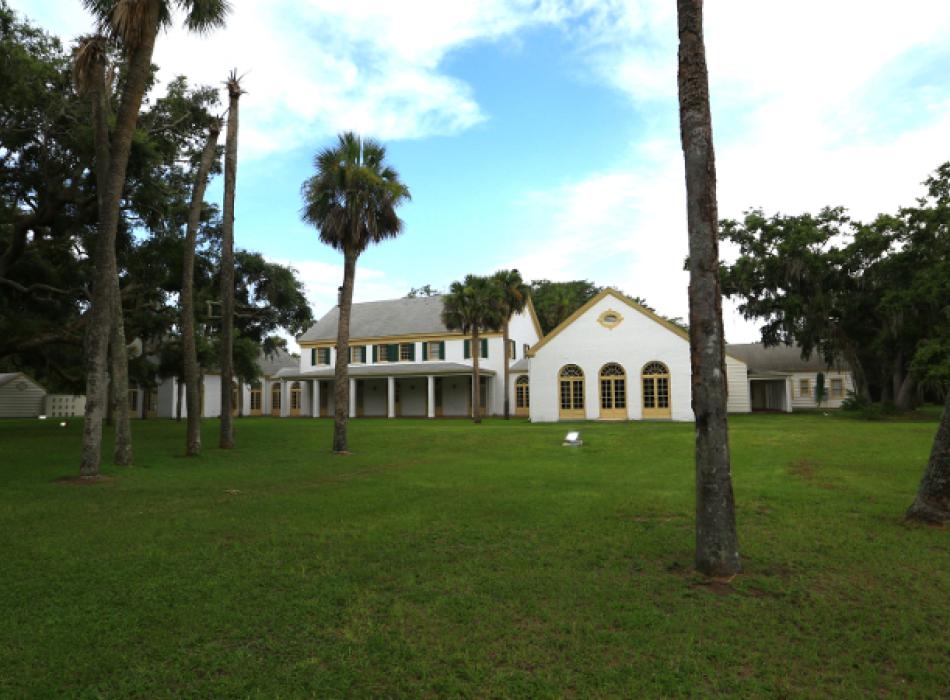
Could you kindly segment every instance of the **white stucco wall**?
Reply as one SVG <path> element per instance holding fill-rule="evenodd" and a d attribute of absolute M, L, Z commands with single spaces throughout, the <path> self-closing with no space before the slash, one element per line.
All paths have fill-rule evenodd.
<path fill-rule="evenodd" d="M 644 365 L 653 360 L 664 363 L 670 370 L 670 390 L 671 416 L 673 420 L 688 421 L 693 419 L 690 403 L 689 341 L 612 295 L 607 294 L 539 350 L 531 360 L 529 373 L 530 383 L 530 415 L 532 422 L 559 421 L 558 375 L 563 365 L 576 364 L 583 370 L 585 377 L 585 410 L 587 419 L 597 419 L 599 415 L 599 372 L 604 363 L 615 362 L 623 366 L 627 374 L 628 418 L 636 420 L 642 418 L 642 406 L 640 372 Z M 618 312 L 624 320 L 612 329 L 605 328 L 596 319 L 607 310 Z"/>

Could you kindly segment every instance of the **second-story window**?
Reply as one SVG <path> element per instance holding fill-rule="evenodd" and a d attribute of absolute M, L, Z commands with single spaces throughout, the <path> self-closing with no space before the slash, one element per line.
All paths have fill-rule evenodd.
<path fill-rule="evenodd" d="M 330 365 L 330 347 L 324 347 L 322 348 L 313 348 L 311 351 L 311 365 Z"/>
<path fill-rule="evenodd" d="M 350 364 L 363 364 L 366 360 L 366 347 L 361 345 L 359 346 L 352 346 L 349 348 L 350 354 Z"/>
<path fill-rule="evenodd" d="M 432 341 L 423 344 L 423 360 L 445 360 L 445 345 L 444 341 Z"/>
<path fill-rule="evenodd" d="M 399 361 L 410 361 L 414 360 L 414 348 L 415 350 L 414 343 L 403 343 L 399 345 Z"/>

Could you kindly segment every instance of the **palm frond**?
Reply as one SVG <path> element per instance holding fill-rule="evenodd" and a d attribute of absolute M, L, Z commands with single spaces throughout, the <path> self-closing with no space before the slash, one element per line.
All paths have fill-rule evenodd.
<path fill-rule="evenodd" d="M 87 35 L 80 38 L 78 43 L 73 52 L 72 71 L 72 77 L 77 93 L 82 96 L 88 94 L 94 87 L 98 87 L 95 82 L 104 80 L 104 73 L 107 61 L 107 38 L 101 35 Z M 104 82 L 101 87 L 105 87 Z"/>

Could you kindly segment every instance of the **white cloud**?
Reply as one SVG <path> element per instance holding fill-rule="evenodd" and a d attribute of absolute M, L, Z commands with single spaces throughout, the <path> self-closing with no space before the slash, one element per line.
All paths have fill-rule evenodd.
<path fill-rule="evenodd" d="M 246 159 L 307 144 L 348 128 L 386 140 L 458 133 L 486 119 L 467 84 L 440 71 L 440 65 L 449 51 L 472 42 L 498 40 L 527 25 L 557 21 L 563 16 L 558 2 L 493 1 L 478 3 L 419 0 L 395 3 L 384 0 L 361 0 L 345 3 L 327 0 L 232 0 L 233 11 L 225 28 L 203 36 L 186 33 L 179 24 L 158 39 L 155 56 L 161 82 L 183 73 L 195 84 L 221 85 L 232 68 L 247 74 L 242 84 L 249 94 L 242 101 L 242 149 Z M 91 30 L 93 22 L 75 0 L 15 0 L 12 5 L 66 40 Z"/>

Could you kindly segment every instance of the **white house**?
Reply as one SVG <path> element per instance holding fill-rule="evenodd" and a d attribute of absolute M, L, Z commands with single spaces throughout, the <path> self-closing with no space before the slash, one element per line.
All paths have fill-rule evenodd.
<path fill-rule="evenodd" d="M 814 409 L 818 407 L 816 394 L 819 373 L 824 376 L 825 396 L 821 404 L 821 408 L 840 408 L 843 400 L 854 388 L 851 371 L 841 363 L 828 367 L 815 352 L 807 359 L 802 359 L 800 347 L 783 345 L 766 347 L 760 343 L 727 345 L 727 352 L 743 361 L 747 365 L 751 410 L 756 411 L 785 411 Z"/>
<path fill-rule="evenodd" d="M 350 321 L 349 396 L 348 416 L 357 417 L 396 417 L 403 416 L 434 417 L 472 415 L 473 352 L 480 352 L 481 404 L 489 416 L 503 413 L 503 384 L 505 353 L 513 363 L 524 358 L 529 348 L 540 341 L 541 330 L 532 304 L 511 319 L 509 347 L 504 349 L 502 332 L 484 333 L 479 348 L 472 348 L 468 335 L 447 329 L 442 320 L 443 296 L 432 296 L 353 304 Z M 282 383 L 281 416 L 331 416 L 334 411 L 334 385 L 338 307 L 334 308 L 297 339 L 302 349 L 299 367 L 280 370 L 278 376 Z"/>
<path fill-rule="evenodd" d="M 44 412 L 44 402 L 47 392 L 44 388 L 28 376 L 20 372 L 12 372 L 10 373 L 0 373 L 0 418 L 25 417 L 36 417 Z"/>
<path fill-rule="evenodd" d="M 281 382 L 276 376 L 281 369 L 298 367 L 299 359 L 284 350 L 278 350 L 271 354 L 262 354 L 258 361 L 262 377 L 252 384 L 234 381 L 232 387 L 232 414 L 248 416 L 281 415 Z M 149 417 L 174 418 L 178 416 L 187 417 L 186 387 L 173 378 L 168 378 L 160 383 L 157 388 L 147 389 L 139 387 L 131 388 L 129 394 L 129 406 L 133 417 Z M 221 410 L 220 396 L 221 378 L 217 372 L 204 373 L 201 388 L 202 417 L 219 417 Z"/>
<path fill-rule="evenodd" d="M 653 419 L 687 421 L 694 420 L 691 405 L 689 340 L 687 332 L 643 307 L 616 290 L 608 288 L 588 301 L 529 351 L 527 360 L 516 365 L 512 382 L 518 413 L 529 415 L 532 423 L 565 420 L 630 420 Z M 729 412 L 749 412 L 750 405 L 745 363 L 727 354 L 728 408 Z"/>

